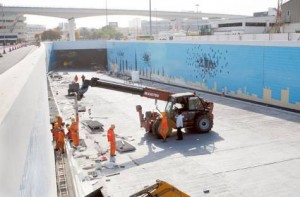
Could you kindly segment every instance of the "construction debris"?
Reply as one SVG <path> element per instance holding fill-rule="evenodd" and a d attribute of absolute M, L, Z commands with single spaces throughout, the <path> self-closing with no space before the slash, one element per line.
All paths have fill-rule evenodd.
<path fill-rule="evenodd" d="M 78 112 L 86 112 L 86 107 L 84 106 L 78 106 Z"/>
<path fill-rule="evenodd" d="M 87 126 L 88 130 L 88 132 L 92 134 L 96 134 L 100 132 L 103 132 L 104 131 L 103 127 L 104 125 L 97 121 L 93 120 L 86 120 L 81 122 L 86 126 Z"/>
<path fill-rule="evenodd" d="M 120 141 L 116 141 L 117 150 L 120 152 L 127 152 L 136 150 L 136 149 L 135 147 L 124 140 L 118 140 Z"/>

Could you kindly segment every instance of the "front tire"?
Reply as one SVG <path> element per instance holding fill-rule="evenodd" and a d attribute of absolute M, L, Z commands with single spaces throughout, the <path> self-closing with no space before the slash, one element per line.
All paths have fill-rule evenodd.
<path fill-rule="evenodd" d="M 211 118 L 207 115 L 201 115 L 203 116 L 199 116 L 196 121 L 195 127 L 198 132 L 203 133 L 208 133 L 211 129 L 213 125 L 213 122 Z"/>

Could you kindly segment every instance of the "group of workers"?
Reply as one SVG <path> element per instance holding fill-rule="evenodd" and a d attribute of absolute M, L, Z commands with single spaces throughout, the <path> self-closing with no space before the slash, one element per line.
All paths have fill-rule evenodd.
<path fill-rule="evenodd" d="M 53 127 L 51 131 L 53 136 L 53 140 L 55 141 L 55 151 L 60 151 L 63 155 L 65 151 L 65 139 L 67 136 L 67 139 L 71 140 L 73 148 L 77 148 L 79 144 L 79 129 L 78 131 L 79 119 L 78 115 L 77 113 L 76 118 L 76 120 L 73 116 L 71 119 L 71 125 L 67 124 L 66 127 L 68 131 L 68 132 L 65 136 L 65 133 L 63 127 L 63 123 L 62 119 L 63 118 L 58 115 L 56 116 L 57 120 L 54 124 L 53 122 Z M 113 157 L 115 156 L 116 148 L 116 139 L 114 130 L 116 125 L 112 124 L 108 130 L 107 133 L 107 137 L 108 141 L 110 144 L 110 156 Z"/>
<path fill-rule="evenodd" d="M 63 124 L 62 117 L 58 115 L 56 116 L 57 120 L 54 124 L 53 122 L 53 127 L 51 131 L 53 136 L 53 140 L 55 141 L 55 149 L 56 151 L 60 151 L 63 155 L 65 151 L 65 138 L 66 138 L 72 141 L 72 146 L 76 149 L 79 144 L 79 132 L 78 128 L 79 118 L 77 113 L 76 118 L 76 120 L 73 116 L 71 119 L 71 125 L 67 124 L 66 127 L 68 131 L 69 132 L 65 135 L 64 129 L 63 128 Z"/>

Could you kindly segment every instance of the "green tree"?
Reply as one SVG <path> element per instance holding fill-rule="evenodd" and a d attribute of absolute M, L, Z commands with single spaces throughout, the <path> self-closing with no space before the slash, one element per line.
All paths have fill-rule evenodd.
<path fill-rule="evenodd" d="M 100 38 L 103 39 L 119 39 L 123 36 L 122 33 L 118 32 L 114 27 L 109 26 L 105 26 L 101 28 L 99 34 Z"/>
<path fill-rule="evenodd" d="M 61 38 L 61 34 L 60 31 L 59 31 L 55 29 L 56 30 L 49 29 L 51 30 L 47 30 L 42 33 L 41 37 L 42 41 L 48 40 L 52 41 L 55 40 L 59 40 Z"/>

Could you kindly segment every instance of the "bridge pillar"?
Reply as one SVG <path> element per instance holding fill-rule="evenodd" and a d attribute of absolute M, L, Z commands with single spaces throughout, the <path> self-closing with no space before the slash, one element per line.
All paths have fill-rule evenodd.
<path fill-rule="evenodd" d="M 75 35 L 75 25 L 76 27 L 75 23 L 75 19 L 73 17 L 69 19 L 68 18 L 69 26 L 69 41 L 74 41 L 76 40 Z"/>

